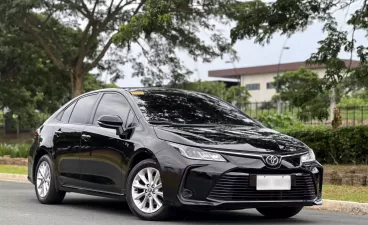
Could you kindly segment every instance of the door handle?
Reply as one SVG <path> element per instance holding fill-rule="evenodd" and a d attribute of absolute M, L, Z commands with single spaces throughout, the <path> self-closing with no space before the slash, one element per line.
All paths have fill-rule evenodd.
<path fill-rule="evenodd" d="M 55 131 L 55 134 L 58 138 L 61 133 L 62 135 L 62 132 L 60 128 L 59 130 Z"/>
<path fill-rule="evenodd" d="M 91 136 L 86 134 L 83 134 L 82 137 L 82 139 L 86 141 L 91 138 Z"/>

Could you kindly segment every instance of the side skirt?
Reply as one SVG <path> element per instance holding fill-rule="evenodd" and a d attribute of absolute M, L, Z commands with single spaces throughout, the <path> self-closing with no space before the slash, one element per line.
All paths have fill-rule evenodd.
<path fill-rule="evenodd" d="M 110 198 L 122 200 L 125 200 L 126 198 L 125 194 L 124 194 L 109 192 L 102 191 L 91 189 L 79 187 L 66 185 L 62 185 L 59 189 L 62 191 L 69 192 L 73 192 L 81 194 L 91 195 L 96 196 Z"/>

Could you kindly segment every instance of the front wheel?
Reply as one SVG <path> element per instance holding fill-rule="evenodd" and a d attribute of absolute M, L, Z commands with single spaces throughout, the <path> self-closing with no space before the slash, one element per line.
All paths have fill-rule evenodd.
<path fill-rule="evenodd" d="M 303 208 L 304 207 L 280 207 L 278 208 L 257 208 L 258 213 L 259 212 L 266 217 L 271 218 L 289 218 L 294 216 L 298 214 Z"/>
<path fill-rule="evenodd" d="M 36 195 L 39 201 L 43 204 L 57 204 L 62 202 L 64 198 L 66 193 L 62 191 L 58 191 L 56 188 L 56 183 L 52 164 L 53 165 L 52 161 L 48 155 L 43 155 L 38 162 L 36 171 L 36 176 L 35 189 Z"/>
<path fill-rule="evenodd" d="M 142 219 L 147 220 L 163 220 L 167 218 L 169 214 L 169 206 L 163 205 L 163 198 L 164 196 L 162 187 L 162 183 L 160 174 L 159 167 L 155 161 L 151 159 L 147 159 L 139 163 L 133 168 L 128 177 L 126 193 L 127 193 L 127 202 L 132 212 L 137 216 Z"/>

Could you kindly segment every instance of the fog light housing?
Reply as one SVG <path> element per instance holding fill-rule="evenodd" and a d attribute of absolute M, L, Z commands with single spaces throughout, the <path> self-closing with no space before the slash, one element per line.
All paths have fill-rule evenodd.
<path fill-rule="evenodd" d="M 193 196 L 193 192 L 191 190 L 187 189 L 183 189 L 181 193 L 183 198 L 191 198 Z"/>

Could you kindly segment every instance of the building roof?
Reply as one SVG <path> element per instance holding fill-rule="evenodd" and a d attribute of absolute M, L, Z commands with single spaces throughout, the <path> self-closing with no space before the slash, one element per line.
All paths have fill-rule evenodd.
<path fill-rule="evenodd" d="M 276 73 L 278 70 L 278 64 L 275 64 L 271 65 L 267 65 L 250 67 L 236 68 L 227 69 L 219 70 L 212 70 L 208 71 L 208 76 L 211 77 L 234 78 L 239 78 L 240 75 L 267 74 L 265 73 Z M 279 72 L 292 71 L 294 71 L 300 68 L 300 67 L 304 67 L 310 69 L 317 69 L 326 68 L 326 66 L 322 64 L 318 65 L 317 64 L 313 65 L 306 65 L 305 61 L 301 62 L 297 62 L 287 63 L 280 64 Z M 352 60 L 351 65 L 351 67 L 356 67 L 359 65 L 359 61 L 355 60 Z M 346 60 L 347 59 L 343 60 L 348 67 L 350 63 L 350 59 Z"/>

